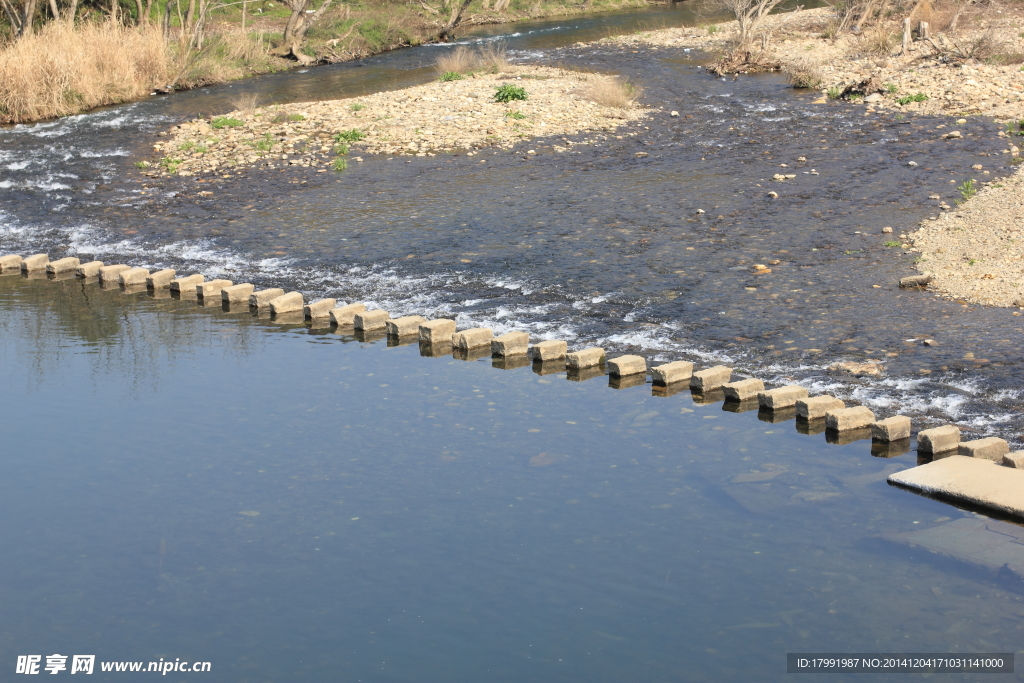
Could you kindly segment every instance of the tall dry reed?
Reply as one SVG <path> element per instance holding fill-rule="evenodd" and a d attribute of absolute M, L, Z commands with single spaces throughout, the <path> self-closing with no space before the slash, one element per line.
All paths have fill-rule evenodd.
<path fill-rule="evenodd" d="M 123 102 L 143 96 L 172 77 L 172 55 L 158 27 L 125 27 L 113 22 L 72 25 L 64 22 L 51 22 L 36 33 L 9 43 L 0 50 L 0 122 L 23 122 L 77 113 L 99 106 Z"/>

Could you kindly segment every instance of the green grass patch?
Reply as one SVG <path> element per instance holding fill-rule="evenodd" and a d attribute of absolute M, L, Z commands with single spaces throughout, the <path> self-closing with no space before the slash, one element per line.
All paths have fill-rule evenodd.
<path fill-rule="evenodd" d="M 350 111 L 355 112 L 361 111 L 366 108 L 366 105 L 359 103 L 354 103 L 349 106 Z"/>
<path fill-rule="evenodd" d="M 527 118 L 527 116 L 519 111 L 515 110 L 513 111 L 506 111 L 504 116 L 510 118 L 517 120 L 522 120 Z"/>
<path fill-rule="evenodd" d="M 339 157 L 334 160 L 332 164 L 332 168 L 334 171 L 339 172 L 346 170 L 348 166 L 347 160 L 343 157 Z"/>
<path fill-rule="evenodd" d="M 882 243 L 882 246 L 888 247 L 890 248 L 894 247 L 898 247 L 902 244 L 898 241 L 887 241 Z"/>
<path fill-rule="evenodd" d="M 506 84 L 496 88 L 494 100 L 501 103 L 508 103 L 512 101 L 522 100 L 524 101 L 528 99 L 528 95 L 524 88 L 510 84 Z"/>
<path fill-rule="evenodd" d="M 356 129 L 352 129 L 345 131 L 341 131 L 335 134 L 333 138 L 335 142 L 348 142 L 348 143 L 361 141 L 366 138 L 366 134 Z"/>
<path fill-rule="evenodd" d="M 333 151 L 337 156 L 343 156 L 349 154 L 350 149 L 347 144 L 342 143 L 334 146 Z"/>
<path fill-rule="evenodd" d="M 843 90 L 838 87 L 830 87 L 826 95 L 831 99 L 838 99 L 842 96 Z"/>
<path fill-rule="evenodd" d="M 453 71 L 448 71 L 443 74 L 439 77 L 439 81 L 444 82 L 449 82 L 463 79 L 463 77 L 460 73 Z"/>
<path fill-rule="evenodd" d="M 908 104 L 914 102 L 923 102 L 928 100 L 929 98 L 926 94 L 919 92 L 912 95 L 908 95 L 903 97 L 897 98 L 897 103 L 902 105 Z"/>
<path fill-rule="evenodd" d="M 977 194 L 977 188 L 973 179 L 969 179 L 960 184 L 957 188 L 961 195 L 961 199 L 958 203 L 966 201 Z"/>
<path fill-rule="evenodd" d="M 212 119 L 211 126 L 215 129 L 221 129 L 231 127 L 240 127 L 245 125 L 243 121 L 226 116 L 220 116 Z"/>

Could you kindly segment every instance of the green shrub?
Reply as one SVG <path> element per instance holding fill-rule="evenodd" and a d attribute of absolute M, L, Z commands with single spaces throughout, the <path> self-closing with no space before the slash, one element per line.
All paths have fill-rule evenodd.
<path fill-rule="evenodd" d="M 347 144 L 342 143 L 334 146 L 333 151 L 336 155 L 343 156 L 348 154 L 350 150 Z"/>
<path fill-rule="evenodd" d="M 460 80 L 464 77 L 460 73 L 453 71 L 447 71 L 440 76 L 439 80 L 442 82 L 448 82 L 453 81 Z"/>
<path fill-rule="evenodd" d="M 889 94 L 894 94 L 898 91 L 898 87 L 893 83 L 889 83 L 885 85 L 886 92 Z"/>
<path fill-rule="evenodd" d="M 366 138 L 366 134 L 356 129 L 352 129 L 345 131 L 341 131 L 335 134 L 333 138 L 335 142 L 357 142 Z"/>
<path fill-rule="evenodd" d="M 506 84 L 496 88 L 496 92 L 494 96 L 494 101 L 502 103 L 506 103 L 517 100 L 528 100 L 528 95 L 524 88 L 510 84 Z"/>
<path fill-rule="evenodd" d="M 842 96 L 843 90 L 838 87 L 830 87 L 827 94 L 830 99 L 838 99 Z"/>
<path fill-rule="evenodd" d="M 354 103 L 350 105 L 350 110 L 354 112 L 357 112 L 366 108 L 364 104 L 358 103 Z"/>
<path fill-rule="evenodd" d="M 276 123 L 297 122 L 305 119 L 304 115 L 286 112 L 278 112 L 271 120 L 272 123 Z"/>
<path fill-rule="evenodd" d="M 348 165 L 347 160 L 343 157 L 338 157 L 333 161 L 332 165 L 333 171 L 340 172 L 346 170 Z"/>
<path fill-rule="evenodd" d="M 897 103 L 904 105 L 913 102 L 923 102 L 929 99 L 927 95 L 923 93 L 919 92 L 915 94 L 897 98 Z"/>
<path fill-rule="evenodd" d="M 978 193 L 973 179 L 969 179 L 962 183 L 957 188 L 961 195 L 961 201 L 966 201 Z"/>
<path fill-rule="evenodd" d="M 151 164 L 147 161 L 140 161 L 135 163 L 135 167 L 142 169 L 149 168 Z"/>
<path fill-rule="evenodd" d="M 228 127 L 239 127 L 245 125 L 243 121 L 225 116 L 212 118 L 211 124 L 214 129 L 222 129 Z"/>
<path fill-rule="evenodd" d="M 274 143 L 272 136 L 268 133 L 263 135 L 261 138 L 249 143 L 256 150 L 265 152 L 270 151 Z"/>

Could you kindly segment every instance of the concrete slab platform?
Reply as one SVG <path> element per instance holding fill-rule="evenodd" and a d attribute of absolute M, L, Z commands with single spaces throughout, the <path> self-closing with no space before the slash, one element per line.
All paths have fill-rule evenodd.
<path fill-rule="evenodd" d="M 104 267 L 104 262 L 100 261 L 92 261 L 84 264 L 80 264 L 76 271 L 76 277 L 85 278 L 97 277 L 101 268 Z"/>
<path fill-rule="evenodd" d="M 686 361 L 676 361 L 651 367 L 651 374 L 655 384 L 666 385 L 670 385 L 682 382 L 689 382 L 693 373 L 693 363 Z"/>
<path fill-rule="evenodd" d="M 329 314 L 329 318 L 331 323 L 338 326 L 354 326 L 354 319 L 355 315 L 366 311 L 366 305 L 362 303 L 354 303 L 341 306 L 336 306 Z"/>
<path fill-rule="evenodd" d="M 754 399 L 756 400 L 759 393 L 764 390 L 764 384 L 760 379 L 752 378 L 742 380 L 729 382 L 722 385 L 727 401 L 739 402 Z"/>
<path fill-rule="evenodd" d="M 200 274 L 194 274 L 183 277 L 175 278 L 169 285 L 170 290 L 174 293 L 182 294 L 187 293 L 196 293 L 197 286 L 205 281 L 204 275 Z"/>
<path fill-rule="evenodd" d="M 70 257 L 66 257 L 61 259 L 47 263 L 45 269 L 48 274 L 61 274 L 74 271 L 81 265 L 79 258 Z"/>
<path fill-rule="evenodd" d="M 641 375 L 646 379 L 647 365 L 645 357 L 634 355 L 624 355 L 607 359 L 608 371 L 610 376 L 615 377 L 626 377 L 634 375 Z"/>
<path fill-rule="evenodd" d="M 244 304 L 248 306 L 250 298 L 254 292 L 255 286 L 250 283 L 240 283 L 221 289 L 221 301 L 229 305 L 236 304 Z"/>
<path fill-rule="evenodd" d="M 493 335 L 491 328 L 473 328 L 454 333 L 452 337 L 452 343 L 456 350 L 466 350 L 484 347 L 490 352 Z"/>
<path fill-rule="evenodd" d="M 388 336 L 403 337 L 416 337 L 418 339 L 420 325 L 427 321 L 422 316 L 412 315 L 388 320 L 384 322 Z"/>
<path fill-rule="evenodd" d="M 146 280 L 147 287 L 150 289 L 158 289 L 169 288 L 170 284 L 176 277 L 176 271 L 173 269 L 162 269 L 149 275 Z"/>
<path fill-rule="evenodd" d="M 845 408 L 845 403 L 841 400 L 833 396 L 827 395 L 798 399 L 795 405 L 798 416 L 809 420 L 824 418 L 827 412 Z"/>
<path fill-rule="evenodd" d="M 732 368 L 720 365 L 709 368 L 693 372 L 691 376 L 690 383 L 691 388 L 706 392 L 723 386 L 731 380 Z"/>
<path fill-rule="evenodd" d="M 1024 519 L 1024 470 L 1005 467 L 986 459 L 955 455 L 951 456 L 892 474 L 887 478 L 890 483 L 906 487 L 931 495 L 968 503 Z"/>
<path fill-rule="evenodd" d="M 597 367 L 601 365 L 605 362 L 606 356 L 604 349 L 597 347 L 590 347 L 582 350 L 566 354 L 566 365 L 569 370 L 581 370 L 587 368 Z"/>
<path fill-rule="evenodd" d="M 526 356 L 529 348 L 529 333 L 521 331 L 514 331 L 493 338 L 491 342 L 491 348 L 492 356 L 498 357 L 513 356 Z"/>
<path fill-rule="evenodd" d="M 529 350 L 529 354 L 532 360 L 541 362 L 556 361 L 564 359 L 567 353 L 567 342 L 559 340 L 546 340 L 533 345 Z"/>
<path fill-rule="evenodd" d="M 795 407 L 797 401 L 808 398 L 809 394 L 806 388 L 798 385 L 788 385 L 761 392 L 758 397 L 761 406 L 770 410 L 778 410 L 784 408 Z"/>

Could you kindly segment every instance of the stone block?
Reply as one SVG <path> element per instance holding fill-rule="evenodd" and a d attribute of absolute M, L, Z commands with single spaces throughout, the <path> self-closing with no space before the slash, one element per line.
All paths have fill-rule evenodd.
<path fill-rule="evenodd" d="M 636 373 L 627 375 L 609 376 L 608 386 L 613 389 L 620 390 L 646 385 L 646 372 L 642 373 Z"/>
<path fill-rule="evenodd" d="M 119 282 L 120 273 L 130 270 L 130 266 L 123 264 L 102 266 L 99 271 L 99 277 L 101 282 Z"/>
<path fill-rule="evenodd" d="M 969 441 L 960 441 L 958 448 L 959 454 L 970 457 L 987 459 L 998 463 L 1002 462 L 1004 456 L 1009 453 L 1009 445 L 1005 440 L 995 437 L 988 437 Z"/>
<path fill-rule="evenodd" d="M 1024 471 L 999 466 L 989 460 L 958 455 L 953 455 L 892 474 L 887 478 L 890 483 L 911 488 L 928 494 L 946 497 L 991 509 L 1020 518 L 1024 515 Z"/>
<path fill-rule="evenodd" d="M 764 384 L 760 379 L 752 378 L 742 380 L 733 382 L 729 382 L 722 385 L 727 401 L 738 402 L 745 401 L 751 399 L 756 399 L 758 394 L 764 390 Z"/>
<path fill-rule="evenodd" d="M 910 452 L 911 440 L 908 438 L 892 441 L 885 441 L 873 440 L 870 453 L 873 457 L 888 458 L 898 457 Z"/>
<path fill-rule="evenodd" d="M 334 308 L 329 314 L 330 322 L 338 326 L 350 326 L 354 325 L 354 319 L 355 315 L 366 311 L 366 306 L 362 303 L 353 303 Z"/>
<path fill-rule="evenodd" d="M 922 275 L 915 275 L 901 278 L 899 283 L 901 288 L 907 288 L 923 286 L 927 285 L 931 280 L 932 278 L 930 274 L 924 274 Z"/>
<path fill-rule="evenodd" d="M 250 307 L 256 308 L 269 307 L 270 302 L 286 293 L 282 288 L 270 288 L 265 290 L 255 291 L 250 295 L 248 302 Z"/>
<path fill-rule="evenodd" d="M 388 335 L 398 337 L 418 335 L 420 324 L 427 321 L 421 316 L 415 315 L 411 315 L 385 321 L 386 330 Z"/>
<path fill-rule="evenodd" d="M 559 340 L 548 340 L 539 342 L 531 347 L 529 352 L 532 360 L 541 362 L 556 361 L 564 359 L 567 353 L 567 342 Z"/>
<path fill-rule="evenodd" d="M 626 377 L 634 375 L 642 375 L 646 381 L 647 364 L 646 359 L 641 356 L 635 355 L 624 355 L 607 360 L 609 375 L 612 377 Z"/>
<path fill-rule="evenodd" d="M 30 272 L 41 271 L 45 272 L 47 264 L 49 263 L 49 258 L 47 254 L 36 254 L 24 258 L 20 265 L 22 272 Z"/>
<path fill-rule="evenodd" d="M 911 418 L 904 416 L 894 416 L 876 422 L 872 424 L 872 436 L 875 441 L 888 442 L 898 441 L 910 438 L 911 432 Z"/>
<path fill-rule="evenodd" d="M 606 355 L 604 349 L 597 347 L 591 347 L 579 351 L 566 354 L 566 364 L 568 369 L 576 370 L 586 368 L 596 367 L 600 365 L 605 361 Z"/>
<path fill-rule="evenodd" d="M 1003 456 L 1002 463 L 1004 466 L 1017 469 L 1024 469 L 1024 451 L 1013 451 Z"/>
<path fill-rule="evenodd" d="M 100 269 L 104 267 L 104 263 L 101 261 L 93 261 L 80 265 L 76 270 L 77 277 L 86 278 L 95 277 L 99 275 Z"/>
<path fill-rule="evenodd" d="M 430 344 L 451 343 L 456 330 L 456 324 L 454 320 L 446 319 L 435 319 L 421 323 L 418 329 L 419 341 Z"/>
<path fill-rule="evenodd" d="M 517 331 L 513 331 L 493 338 L 491 342 L 491 352 L 493 357 L 520 356 L 525 356 L 529 347 L 529 333 Z"/>
<path fill-rule="evenodd" d="M 783 408 L 795 407 L 797 400 L 808 398 L 808 392 L 806 388 L 796 385 L 788 385 L 759 393 L 758 397 L 761 407 L 771 410 L 777 410 Z"/>
<path fill-rule="evenodd" d="M 493 337 L 491 328 L 473 328 L 460 332 L 456 332 L 452 337 L 452 344 L 455 349 L 471 349 L 481 347 L 486 347 L 489 351 Z"/>
<path fill-rule="evenodd" d="M 170 284 L 176 277 L 176 271 L 172 269 L 162 269 L 149 275 L 146 280 L 147 287 L 150 289 L 158 289 L 169 288 Z"/>
<path fill-rule="evenodd" d="M 195 292 L 198 285 L 204 282 L 205 278 L 202 274 L 195 274 L 172 280 L 169 286 L 171 291 L 179 293 Z"/>
<path fill-rule="evenodd" d="M 924 430 L 918 433 L 917 440 L 918 451 L 929 453 L 940 453 L 957 450 L 960 442 L 960 429 L 954 425 L 946 425 L 940 427 Z"/>
<path fill-rule="evenodd" d="M 4 256 L 0 256 L 0 272 L 15 270 L 20 271 L 23 258 L 19 255 L 6 255 Z"/>
<path fill-rule="evenodd" d="M 810 420 L 824 418 L 827 412 L 840 409 L 845 408 L 845 403 L 841 400 L 835 397 L 827 395 L 798 399 L 795 404 L 798 417 L 800 417 Z"/>
<path fill-rule="evenodd" d="M 324 298 L 305 305 L 303 309 L 305 318 L 313 320 L 322 318 L 329 319 L 330 313 L 336 306 L 336 300 L 333 298 Z"/>
<path fill-rule="evenodd" d="M 144 268 L 131 268 L 120 273 L 117 280 L 122 287 L 128 287 L 142 285 L 146 285 L 146 280 L 149 276 L 149 270 Z"/>
<path fill-rule="evenodd" d="M 240 283 L 221 289 L 221 299 L 223 303 L 232 304 L 239 304 L 243 303 L 247 304 L 255 289 L 254 285 L 250 283 Z"/>
<path fill-rule="evenodd" d="M 676 361 L 656 366 L 651 368 L 651 373 L 655 384 L 668 385 L 680 382 L 688 382 L 692 376 L 693 368 L 693 363 L 686 361 Z"/>
<path fill-rule="evenodd" d="M 225 288 L 233 286 L 233 281 L 224 279 L 213 279 L 215 280 L 205 281 L 196 285 L 196 291 L 198 296 L 205 299 L 215 299 L 220 302 L 220 292 Z"/>
<path fill-rule="evenodd" d="M 722 387 L 731 380 L 732 369 L 725 366 L 714 366 L 714 367 L 694 372 L 691 377 L 690 382 L 691 389 L 696 389 L 700 391 L 706 392 L 712 389 Z"/>
<path fill-rule="evenodd" d="M 380 309 L 366 311 L 355 315 L 353 321 L 354 328 L 357 330 L 386 330 L 386 321 L 390 319 L 388 312 Z"/>
<path fill-rule="evenodd" d="M 492 353 L 492 367 L 496 369 L 505 370 L 511 370 L 520 368 L 530 366 L 532 362 L 528 356 L 522 352 L 518 354 L 494 357 Z"/>
<path fill-rule="evenodd" d="M 46 272 L 52 274 L 59 274 L 74 271 L 80 266 L 80 260 L 71 256 L 46 263 Z"/>
<path fill-rule="evenodd" d="M 825 416 L 827 429 L 840 432 L 871 427 L 869 426 L 876 421 L 873 413 L 869 408 L 862 406 L 857 407 L 840 408 L 826 412 Z"/>
<path fill-rule="evenodd" d="M 304 302 L 302 294 L 296 291 L 292 291 L 273 299 L 269 303 L 270 312 L 274 316 L 279 316 L 286 313 L 290 313 L 303 312 L 304 319 Z"/>

